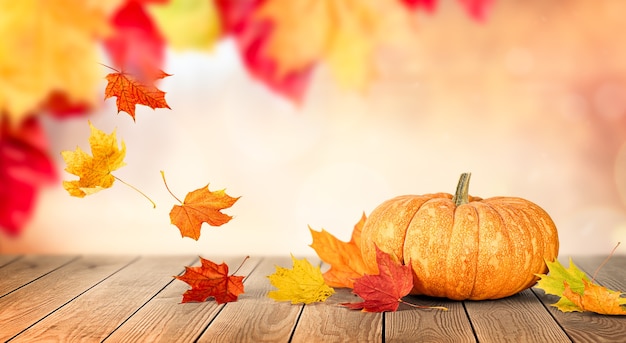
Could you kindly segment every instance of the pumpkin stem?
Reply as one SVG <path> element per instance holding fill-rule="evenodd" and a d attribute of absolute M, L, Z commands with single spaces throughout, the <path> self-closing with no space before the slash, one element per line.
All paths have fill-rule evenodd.
<path fill-rule="evenodd" d="M 469 184 L 471 173 L 462 173 L 458 182 L 455 194 L 452 200 L 457 207 L 461 205 L 469 203 L 469 196 L 468 192 Z"/>

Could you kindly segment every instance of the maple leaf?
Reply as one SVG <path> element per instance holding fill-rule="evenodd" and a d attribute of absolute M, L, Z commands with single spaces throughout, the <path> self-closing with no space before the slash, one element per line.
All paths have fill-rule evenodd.
<path fill-rule="evenodd" d="M 161 31 L 166 37 L 169 45 L 176 49 L 182 50 L 187 49 L 194 49 L 207 50 L 212 48 L 221 35 L 221 28 L 216 6 L 213 1 L 199 0 L 171 0 L 164 4 L 153 5 L 148 7 L 149 12 Z M 192 26 L 193 30 L 189 29 Z"/>
<path fill-rule="evenodd" d="M 184 282 L 191 286 L 191 289 L 187 290 L 183 295 L 182 303 L 195 302 L 203 302 L 212 296 L 218 304 L 237 301 L 240 294 L 244 293 L 243 276 L 237 276 L 233 275 L 240 269 L 238 268 L 232 275 L 228 275 L 228 268 L 227 264 L 223 263 L 219 265 L 209 260 L 200 257 L 201 266 L 197 267 L 185 267 L 185 273 L 179 276 L 175 276 L 175 278 Z M 248 259 L 247 256 L 244 261 Z"/>
<path fill-rule="evenodd" d="M 359 309 L 365 312 L 377 312 L 396 311 L 401 303 L 417 308 L 441 309 L 447 311 L 446 307 L 416 305 L 403 301 L 402 298 L 409 294 L 413 287 L 413 278 L 412 269 L 410 263 L 404 265 L 398 262 L 394 261 L 390 254 L 386 253 L 375 246 L 376 250 L 376 257 L 379 273 L 375 275 L 366 274 L 355 281 L 353 292 L 362 298 L 364 301 L 356 303 L 342 303 L 342 305 L 351 309 Z"/>
<path fill-rule="evenodd" d="M 376 258 L 379 271 L 379 275 L 364 275 L 355 281 L 353 292 L 365 300 L 358 303 L 347 303 L 341 304 L 352 309 L 361 309 L 367 312 L 373 312 L 396 311 L 404 296 L 408 295 L 413 287 L 413 281 L 412 270 L 410 264 L 404 265 L 393 260 L 390 255 L 382 251 L 376 245 Z"/>
<path fill-rule="evenodd" d="M 564 281 L 565 290 L 564 288 L 563 296 L 572 302 L 576 307 L 575 311 L 588 311 L 600 314 L 613 315 L 626 315 L 626 298 L 621 296 L 625 294 L 623 293 L 611 290 L 585 280 L 583 280 L 584 289 L 582 294 L 575 292 L 570 288 L 568 282 Z"/>
<path fill-rule="evenodd" d="M 115 72 L 107 75 L 106 78 L 108 82 L 105 92 L 105 99 L 112 97 L 117 97 L 116 102 L 118 113 L 122 111 L 128 113 L 135 121 L 135 106 L 138 104 L 148 106 L 153 109 L 160 108 L 166 108 L 170 109 L 164 97 L 165 93 L 157 88 L 154 84 L 140 82 L 131 75 L 123 72 Z M 160 70 L 153 78 L 152 82 L 170 75 Z"/>
<path fill-rule="evenodd" d="M 363 213 L 361 219 L 354 227 L 350 241 L 346 243 L 341 241 L 323 229 L 319 232 L 309 228 L 314 242 L 310 246 L 315 250 L 321 260 L 330 265 L 330 269 L 323 274 L 324 279 L 329 286 L 334 287 L 342 287 L 353 288 L 354 280 L 362 276 L 367 270 L 361 254 L 360 244 L 361 240 L 361 231 L 367 216 Z"/>
<path fill-rule="evenodd" d="M 183 201 L 180 201 L 169 189 L 165 180 L 164 172 L 160 171 L 168 192 L 177 200 L 182 204 L 180 205 L 174 205 L 170 213 L 171 223 L 180 229 L 182 237 L 189 237 L 195 240 L 199 240 L 202 223 L 206 223 L 212 226 L 220 226 L 230 221 L 232 217 L 220 211 L 230 207 L 241 197 L 232 197 L 225 193 L 224 189 L 213 192 L 209 190 L 209 185 L 188 193 Z"/>
<path fill-rule="evenodd" d="M 303 303 L 308 304 L 315 302 L 323 302 L 334 293 L 334 289 L 328 286 L 325 282 L 321 272 L 320 267 L 313 267 L 308 260 L 304 259 L 298 260 L 291 254 L 293 266 L 291 270 L 276 265 L 276 272 L 268 277 L 271 284 L 278 289 L 269 292 L 268 297 L 278 301 L 289 301 L 293 304 Z"/>
<path fill-rule="evenodd" d="M 32 214 L 41 185 L 53 184 L 57 179 L 57 174 L 53 163 L 47 153 L 47 141 L 39 122 L 35 117 L 30 117 L 24 120 L 17 126 L 11 124 L 6 116 L 1 116 L 0 122 L 0 229 L 12 236 L 18 235 Z"/>
<path fill-rule="evenodd" d="M 271 22 L 272 30 L 269 40 L 263 48 L 265 53 L 278 63 L 279 73 L 285 73 L 306 67 L 321 61 L 327 62 L 334 76 L 342 86 L 349 88 L 363 89 L 374 76 L 373 56 L 377 47 L 383 44 L 405 42 L 406 37 L 405 33 L 409 27 L 409 14 L 398 0 L 348 0 L 344 1 L 326 0 L 295 0 L 286 2 L 279 0 L 265 0 L 255 15 Z M 295 20 L 304 17 L 308 20 Z"/>
<path fill-rule="evenodd" d="M 558 301 L 551 305 L 564 312 L 576 312 L 589 311 L 601 314 L 617 314 L 626 315 L 626 308 L 620 307 L 626 304 L 626 298 L 621 297 L 622 293 L 599 286 L 589 279 L 586 274 L 577 267 L 570 257 L 569 262 L 569 268 L 566 269 L 558 260 L 545 262 L 549 270 L 548 274 L 535 274 L 540 278 L 537 283 L 536 287 L 543 290 L 547 294 L 554 295 L 560 297 Z"/>
<path fill-rule="evenodd" d="M 84 1 L 80 0 L 24 1 L 0 0 L 1 23 L 0 28 L 0 93 L 0 113 L 5 113 L 12 122 L 18 122 L 33 114 L 52 92 L 63 92 L 72 102 L 94 104 L 101 75 L 95 67 L 98 59 L 98 50 L 97 41 L 111 32 L 107 19 L 112 7 L 117 6 L 116 1 Z"/>
<path fill-rule="evenodd" d="M 95 193 L 105 188 L 109 188 L 113 185 L 115 178 L 111 172 L 125 165 L 124 160 L 126 149 L 124 142 L 121 140 L 121 150 L 118 146 L 115 130 L 108 135 L 96 128 L 89 122 L 91 133 L 89 141 L 93 157 L 85 152 L 78 146 L 75 151 L 62 151 L 62 156 L 68 166 L 64 169 L 70 173 L 79 176 L 79 180 L 71 181 L 63 181 L 63 186 L 72 196 L 81 197 Z"/>

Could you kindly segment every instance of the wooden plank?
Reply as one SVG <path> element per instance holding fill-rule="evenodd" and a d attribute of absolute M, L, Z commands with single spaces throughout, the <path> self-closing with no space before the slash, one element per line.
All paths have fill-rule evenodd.
<path fill-rule="evenodd" d="M 465 301 L 465 307 L 475 331 L 478 341 L 515 342 L 570 342 L 570 340 L 537 298 L 532 291 L 527 289 L 513 296 L 497 300 L 473 301 Z"/>
<path fill-rule="evenodd" d="M 89 256 L 74 261 L 5 296 L 0 297 L 0 323 L 4 323 L 0 327 L 0 341 L 4 341 L 14 336 L 59 308 L 71 300 L 113 273 L 122 268 L 131 261 L 133 257 L 109 257 Z"/>
<path fill-rule="evenodd" d="M 469 320 L 462 302 L 443 299 L 439 299 L 423 297 L 407 297 L 405 300 L 417 305 L 432 306 L 443 306 L 449 309 L 446 311 L 431 309 L 419 309 L 411 308 L 406 305 L 402 305 L 397 312 L 385 313 L 385 342 L 460 342 L 476 342 L 474 334 Z"/>
<path fill-rule="evenodd" d="M 181 304 L 182 295 L 189 287 L 186 283 L 179 281 L 174 281 L 136 313 L 104 341 L 109 342 L 193 342 L 203 331 L 220 311 L 224 305 L 211 300 L 201 303 L 189 303 Z M 248 275 L 261 260 L 257 258 L 246 261 L 236 275 Z M 243 262 L 244 257 L 229 257 L 224 262 L 228 265 L 231 273 Z M 244 279 L 244 289 L 248 284 Z"/>
<path fill-rule="evenodd" d="M 2 282 L 0 285 L 0 296 L 3 296 L 32 281 L 46 274 L 51 272 L 69 262 L 78 258 L 77 256 L 55 255 L 50 256 L 28 255 L 9 264 L 3 268 L 0 268 L 0 279 Z"/>
<path fill-rule="evenodd" d="M 546 293 L 542 290 L 535 288 L 533 290 L 549 310 L 552 315 L 561 325 L 573 342 L 614 342 L 623 340 L 626 329 L 626 318 L 621 316 L 612 316 L 600 315 L 592 313 L 584 313 L 574 312 L 564 313 L 550 305 L 558 301 L 558 297 L 544 294 Z M 614 256 L 598 273 L 596 282 L 612 289 L 626 291 L 626 269 L 623 268 L 626 264 L 626 256 Z M 576 265 L 591 276 L 604 259 L 604 257 L 590 256 L 579 256 L 572 259 Z M 560 258 L 561 263 L 568 268 L 569 263 L 567 258 Z"/>
<path fill-rule="evenodd" d="M 102 340 L 173 280 L 172 275 L 176 275 L 182 271 L 184 267 L 193 261 L 195 257 L 185 256 L 157 256 L 140 258 L 98 284 L 69 303 L 43 319 L 17 336 L 14 342 L 29 342 L 52 341 L 73 342 L 78 341 L 93 342 Z"/>
<path fill-rule="evenodd" d="M 17 255 L 12 255 L 4 254 L 0 254 L 0 268 L 1 268 L 17 260 L 23 256 Z"/>
<path fill-rule="evenodd" d="M 277 302 L 267 297 L 267 293 L 275 288 L 271 285 L 266 276 L 274 273 L 276 265 L 291 268 L 292 264 L 290 257 L 276 257 L 264 259 L 246 279 L 245 293 L 240 296 L 238 301 L 227 304 L 199 339 L 198 342 L 288 342 L 292 331 L 303 305 L 293 305 L 287 302 Z"/>
<path fill-rule="evenodd" d="M 326 302 L 310 304 L 305 306 L 297 326 L 294 332 L 292 342 L 382 342 L 382 313 L 367 313 L 353 310 L 340 306 L 341 303 L 362 301 L 361 299 L 353 294 L 350 289 L 336 289 L 336 293 L 331 296 Z"/>

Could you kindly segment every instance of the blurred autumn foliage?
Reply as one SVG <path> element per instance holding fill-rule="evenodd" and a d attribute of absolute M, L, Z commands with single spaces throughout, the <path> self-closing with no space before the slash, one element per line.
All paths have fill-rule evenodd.
<path fill-rule="evenodd" d="M 18 235 L 32 213 L 40 187 L 59 181 L 47 150 L 46 135 L 38 123 L 41 115 L 59 118 L 84 115 L 104 104 L 98 90 L 104 76 L 102 63 L 140 79 L 152 79 L 164 65 L 165 49 L 208 50 L 221 39 L 232 38 L 236 41 L 243 61 L 251 76 L 277 93 L 297 103 L 302 102 L 312 73 L 318 64 L 328 64 L 337 82 L 349 89 L 364 89 L 375 78 L 376 70 L 372 55 L 381 45 L 401 42 L 402 36 L 413 33 L 413 12 L 420 10 L 434 12 L 437 0 L 240 0 L 114 0 L 101 2 L 75 0 L 23 1 L 0 0 L 0 82 L 0 230 L 11 235 Z M 491 0 L 458 0 L 472 18 L 483 21 Z"/>

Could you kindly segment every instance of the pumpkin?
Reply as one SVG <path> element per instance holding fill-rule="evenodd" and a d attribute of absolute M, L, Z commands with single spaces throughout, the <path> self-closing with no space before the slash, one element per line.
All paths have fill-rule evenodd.
<path fill-rule="evenodd" d="M 410 264 L 413 272 L 414 286 L 411 293 L 457 300 L 472 300 L 495 299 L 510 296 L 534 285 L 538 279 L 536 274 L 548 271 L 544 260 L 552 261 L 557 257 L 559 245 L 557 229 L 552 219 L 542 208 L 530 201 L 516 197 L 496 197 L 485 199 L 468 195 L 470 173 L 463 173 L 460 178 L 455 195 L 445 193 L 399 196 L 384 202 L 372 211 L 362 230 L 361 252 L 367 268 L 372 271 L 376 270 L 376 246 L 403 264 Z"/>

